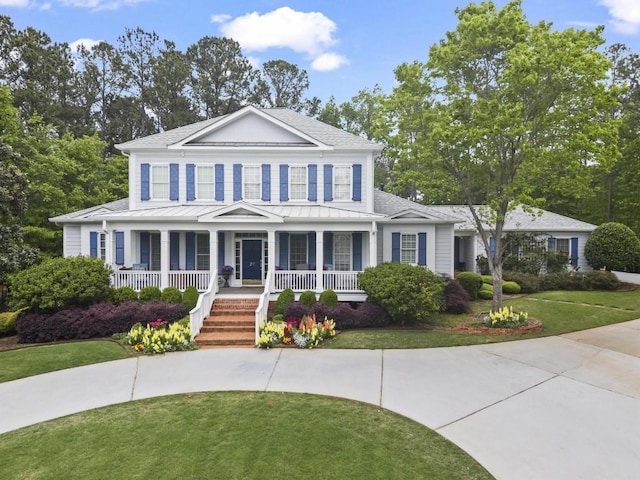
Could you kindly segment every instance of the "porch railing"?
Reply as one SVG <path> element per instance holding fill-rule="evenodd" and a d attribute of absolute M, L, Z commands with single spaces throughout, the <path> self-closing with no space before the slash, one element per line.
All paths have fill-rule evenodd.
<path fill-rule="evenodd" d="M 267 320 L 269 303 L 271 278 L 274 271 L 269 270 L 266 277 L 264 290 L 260 297 L 258 306 L 255 312 L 255 344 L 258 345 L 259 333 L 259 326 L 262 322 Z"/>
<path fill-rule="evenodd" d="M 210 271 L 169 271 L 169 285 L 183 291 L 190 286 L 195 286 L 199 292 L 206 291 L 210 281 Z"/>
<path fill-rule="evenodd" d="M 315 271 L 285 270 L 274 271 L 275 281 L 275 291 L 278 292 L 283 290 L 289 288 L 297 292 L 308 290 L 316 291 L 317 277 Z M 358 271 L 323 271 L 322 276 L 322 283 L 321 290 L 331 289 L 337 292 L 361 292 L 357 279 Z"/>
<path fill-rule="evenodd" d="M 155 286 L 161 289 L 161 272 L 157 271 L 131 270 L 116 270 L 113 274 L 113 288 L 128 286 L 138 291 L 147 286 Z M 182 291 L 189 286 L 195 286 L 199 292 L 206 291 L 209 284 L 211 275 L 209 271 L 169 271 L 169 286 L 175 287 Z"/>
<path fill-rule="evenodd" d="M 218 286 L 217 277 L 214 277 L 209 283 L 207 289 L 199 295 L 196 306 L 189 312 L 190 321 L 191 339 L 195 338 L 200 332 L 205 318 L 210 314 L 211 307 L 215 299 L 215 296 L 218 290 Z"/>

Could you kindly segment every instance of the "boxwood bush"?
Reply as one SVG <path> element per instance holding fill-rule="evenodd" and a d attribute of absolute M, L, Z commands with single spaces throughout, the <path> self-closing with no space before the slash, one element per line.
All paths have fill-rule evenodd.
<path fill-rule="evenodd" d="M 139 295 L 139 300 L 145 302 L 156 302 L 161 301 L 161 297 L 162 295 L 161 291 L 158 287 L 154 286 L 146 286 L 141 289 Z"/>
<path fill-rule="evenodd" d="M 130 301 L 138 301 L 138 293 L 132 288 L 128 286 L 123 286 L 112 290 L 112 294 L 111 296 L 113 303 L 117 304 L 121 304 Z"/>
<path fill-rule="evenodd" d="M 482 299 L 488 300 L 492 300 L 493 298 L 493 292 L 494 294 L 493 286 L 486 283 L 483 283 L 483 285 L 479 293 L 479 297 Z"/>
<path fill-rule="evenodd" d="M 584 252 L 586 260 L 593 269 L 597 270 L 602 269 L 624 271 L 633 271 L 637 270 L 640 257 L 640 241 L 634 231 L 622 223 L 609 222 L 601 225 L 594 230 L 590 235 L 586 243 Z"/>
<path fill-rule="evenodd" d="M 315 292 L 314 292 L 310 290 L 305 290 L 307 291 L 302 292 L 299 298 L 299 302 L 305 305 L 309 306 L 313 306 L 317 301 L 316 297 Z"/>
<path fill-rule="evenodd" d="M 295 293 L 291 288 L 287 288 L 281 292 L 278 296 L 274 310 L 274 314 L 285 314 L 285 307 L 291 303 L 295 302 Z"/>
<path fill-rule="evenodd" d="M 162 291 L 160 300 L 164 302 L 171 303 L 182 303 L 182 293 L 175 287 L 168 286 Z"/>
<path fill-rule="evenodd" d="M 516 282 L 512 281 L 503 281 L 502 284 L 502 292 L 506 294 L 517 294 L 521 292 L 521 287 Z"/>
<path fill-rule="evenodd" d="M 195 286 L 188 286 L 183 293 L 182 298 L 182 303 L 186 308 L 188 312 L 192 310 L 196 306 L 199 296 L 199 292 Z"/>
<path fill-rule="evenodd" d="M 322 292 L 321 293 L 318 301 L 323 304 L 329 306 L 337 306 L 338 302 L 338 296 L 334 290 L 329 289 Z"/>
<path fill-rule="evenodd" d="M 116 333 L 126 332 L 135 324 L 139 322 L 144 325 L 159 319 L 165 320 L 170 323 L 180 320 L 186 313 L 185 307 L 180 304 L 173 304 L 162 302 L 127 302 L 120 305 L 116 305 L 112 303 L 100 303 L 85 307 L 73 306 L 55 312 L 39 311 L 27 311 L 20 314 L 17 319 L 15 326 L 19 343 L 38 343 L 65 340 L 108 337 Z"/>
<path fill-rule="evenodd" d="M 471 300 L 476 300 L 478 297 L 480 289 L 483 283 L 483 279 L 480 275 L 473 272 L 460 272 L 456 278 L 460 284 L 468 293 Z"/>

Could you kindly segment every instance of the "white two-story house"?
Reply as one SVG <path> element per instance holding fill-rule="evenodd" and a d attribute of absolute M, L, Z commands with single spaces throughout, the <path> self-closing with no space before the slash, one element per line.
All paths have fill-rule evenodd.
<path fill-rule="evenodd" d="M 50 219 L 64 226 L 64 256 L 87 255 L 103 258 L 114 270 L 114 286 L 127 285 L 137 289 L 150 285 L 183 289 L 192 284 L 202 291 L 218 282 L 224 268 L 232 271 L 228 282 L 231 287 L 260 286 L 273 298 L 288 286 L 297 291 L 334 289 L 343 300 L 364 300 L 364 294 L 358 289 L 357 272 L 384 261 L 398 261 L 421 265 L 439 273 L 454 274 L 454 227 L 457 217 L 374 189 L 374 159 L 382 146 L 287 109 L 260 109 L 249 106 L 234 113 L 117 145 L 129 158 L 129 198 Z"/>

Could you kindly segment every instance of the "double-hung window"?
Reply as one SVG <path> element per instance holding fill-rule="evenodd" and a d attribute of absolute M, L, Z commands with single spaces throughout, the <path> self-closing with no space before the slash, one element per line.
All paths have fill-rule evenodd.
<path fill-rule="evenodd" d="M 198 165 L 196 169 L 196 198 L 200 200 L 213 200 L 215 197 L 215 173 L 213 165 Z"/>
<path fill-rule="evenodd" d="M 303 264 L 307 264 L 307 241 L 308 237 L 307 234 L 290 234 L 290 264 L 293 269 L 298 265 Z"/>
<path fill-rule="evenodd" d="M 247 200 L 261 200 L 261 166 L 243 166 L 243 198 Z"/>
<path fill-rule="evenodd" d="M 151 199 L 158 200 L 169 200 L 169 165 L 150 165 L 150 189 Z"/>
<path fill-rule="evenodd" d="M 556 252 L 564 254 L 569 258 L 570 256 L 570 239 L 568 238 L 557 238 L 556 241 Z"/>
<path fill-rule="evenodd" d="M 350 233 L 334 233 L 333 240 L 334 238 L 333 268 L 338 271 L 348 271 L 352 269 L 352 238 Z"/>
<path fill-rule="evenodd" d="M 307 166 L 291 166 L 289 175 L 290 177 L 290 185 L 289 189 L 290 195 L 290 200 L 307 200 L 307 188 L 308 184 L 307 173 Z"/>
<path fill-rule="evenodd" d="M 400 241 L 400 259 L 401 263 L 417 264 L 417 234 L 401 234 Z"/>
<path fill-rule="evenodd" d="M 352 182 L 352 166 L 334 166 L 333 181 L 333 199 L 338 201 L 351 200 Z"/>
<path fill-rule="evenodd" d="M 197 233 L 196 236 L 196 270 L 210 270 L 210 250 L 209 233 Z"/>

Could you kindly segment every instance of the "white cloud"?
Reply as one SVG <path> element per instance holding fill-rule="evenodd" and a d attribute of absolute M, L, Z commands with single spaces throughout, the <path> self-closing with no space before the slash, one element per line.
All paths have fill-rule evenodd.
<path fill-rule="evenodd" d="M 5 7 L 27 7 L 29 4 L 29 0 L 0 0 L 0 6 Z"/>
<path fill-rule="evenodd" d="M 225 14 L 214 14 L 212 15 L 211 16 L 211 22 L 214 23 L 224 23 L 233 18 L 229 15 Z"/>
<path fill-rule="evenodd" d="M 246 58 L 249 62 L 251 66 L 257 69 L 260 68 L 261 62 L 260 58 L 254 56 L 248 55 L 250 56 L 246 56 Z"/>
<path fill-rule="evenodd" d="M 322 71 L 329 71 L 337 69 L 341 66 L 349 63 L 347 59 L 343 56 L 334 53 L 325 53 L 316 58 L 312 63 L 311 66 L 313 70 Z"/>
<path fill-rule="evenodd" d="M 312 63 L 312 68 L 320 70 L 331 70 L 348 63 L 347 58 L 327 51 L 338 42 L 333 36 L 338 27 L 333 21 L 320 12 L 300 12 L 288 7 L 282 7 L 272 11 L 262 14 L 254 12 L 232 19 L 217 15 L 212 16 L 212 21 L 222 24 L 220 28 L 223 34 L 237 41 L 245 51 L 254 52 L 264 51 L 270 48 L 287 48 L 305 55 Z"/>
<path fill-rule="evenodd" d="M 98 40 L 87 38 L 81 38 L 69 43 L 69 47 L 72 52 L 77 52 L 80 46 L 84 46 L 86 49 L 90 50 L 96 45 L 100 43 L 100 40 Z"/>
<path fill-rule="evenodd" d="M 108 10 L 116 10 L 124 6 L 131 6 L 149 0 L 58 0 L 62 5 L 81 8 L 87 8 L 93 11 Z"/>
<path fill-rule="evenodd" d="M 47 2 L 40 5 L 39 8 L 42 11 L 46 11 L 51 10 L 52 6 L 53 5 L 49 2 Z"/>
<path fill-rule="evenodd" d="M 632 35 L 640 32 L 640 3 L 636 0 L 599 0 L 599 4 L 607 7 L 612 18 L 611 22 L 615 30 L 620 33 Z"/>

